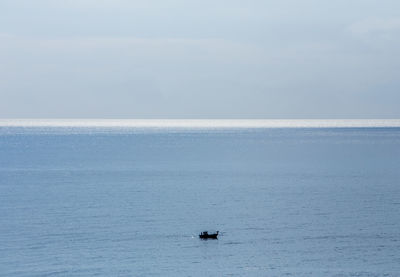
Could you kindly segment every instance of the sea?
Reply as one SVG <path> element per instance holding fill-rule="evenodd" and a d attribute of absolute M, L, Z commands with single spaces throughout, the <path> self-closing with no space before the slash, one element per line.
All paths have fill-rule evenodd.
<path fill-rule="evenodd" d="M 0 276 L 220 276 L 367 277 L 400 276 L 400 120 L 11 120 L 0 120 Z M 203 231 L 219 231 L 218 240 L 200 240 L 198 234 Z"/>

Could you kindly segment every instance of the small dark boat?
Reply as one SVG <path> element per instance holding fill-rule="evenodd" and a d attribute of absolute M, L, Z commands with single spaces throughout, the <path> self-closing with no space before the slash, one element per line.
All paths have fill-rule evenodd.
<path fill-rule="evenodd" d="M 203 232 L 199 235 L 200 239 L 217 239 L 219 232 L 220 231 L 216 231 L 216 233 L 209 234 L 208 231 L 205 231 Z"/>

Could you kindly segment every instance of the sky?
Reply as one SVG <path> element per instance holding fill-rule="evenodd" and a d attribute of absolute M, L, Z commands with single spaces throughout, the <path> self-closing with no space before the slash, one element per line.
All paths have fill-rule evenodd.
<path fill-rule="evenodd" d="M 400 118 L 400 0 L 245 0 L 205 0 L 201 1 L 183 0 L 0 0 L 0 118 L 198 118 L 257 119 L 296 118 Z"/>

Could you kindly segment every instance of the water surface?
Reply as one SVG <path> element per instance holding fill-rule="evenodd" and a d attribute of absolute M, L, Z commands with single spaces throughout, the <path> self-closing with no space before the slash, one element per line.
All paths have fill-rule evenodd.
<path fill-rule="evenodd" d="M 400 272 L 400 127 L 352 128 L 154 128 L 95 126 L 71 127 L 33 126 L 6 126 L 2 125 L 0 133 L 0 275 L 7 276 L 289 276 L 398 276 Z M 217 241 L 201 241 L 197 236 L 202 230 L 218 230 L 222 233 Z"/>

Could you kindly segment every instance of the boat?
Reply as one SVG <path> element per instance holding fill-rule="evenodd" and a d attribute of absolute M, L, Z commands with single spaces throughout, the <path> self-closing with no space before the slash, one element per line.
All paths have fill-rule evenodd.
<path fill-rule="evenodd" d="M 200 239 L 217 239 L 219 232 L 220 231 L 216 231 L 216 233 L 209 234 L 208 231 L 204 231 L 199 235 Z"/>

